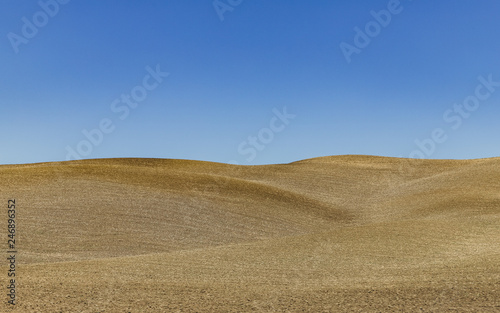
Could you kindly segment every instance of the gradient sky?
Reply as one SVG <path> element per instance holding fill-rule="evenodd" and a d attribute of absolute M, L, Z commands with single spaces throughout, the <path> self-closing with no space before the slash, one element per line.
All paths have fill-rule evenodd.
<path fill-rule="evenodd" d="M 283 163 L 317 156 L 349 154 L 461 159 L 500 156 L 500 83 L 485 84 L 488 79 L 500 82 L 500 42 L 498 38 L 500 3 L 495 0 L 456 1 L 400 0 L 327 1 L 261 0 L 219 0 L 217 11 L 212 0 L 135 1 L 109 0 L 35 1 L 4 0 L 0 2 L 0 102 L 0 164 L 25 163 L 67 160 L 69 148 L 85 158 L 142 157 L 190 159 L 245 164 Z M 146 80 L 151 90 L 144 89 L 143 78 L 157 67 L 170 74 L 158 83 L 152 78 Z M 147 96 L 133 108 L 120 99 L 134 90 L 137 97 Z M 275 116 L 285 108 L 294 117 L 284 122 Z M 348 62 L 340 44 L 354 48 Z M 104 119 L 107 132 L 94 131 Z M 84 134 L 85 130 L 95 135 L 93 144 Z M 123 116 L 126 107 L 131 113 Z"/>

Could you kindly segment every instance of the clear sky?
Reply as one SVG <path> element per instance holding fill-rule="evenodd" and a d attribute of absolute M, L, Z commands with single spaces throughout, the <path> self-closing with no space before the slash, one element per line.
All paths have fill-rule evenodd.
<path fill-rule="evenodd" d="M 500 2 L 493 0 L 412 0 L 307 1 L 289 0 L 171 0 L 126 1 L 120 0 L 60 0 L 22 1 L 6 0 L 0 2 L 0 164 L 60 161 L 76 158 L 142 157 L 190 159 L 245 164 L 285 163 L 301 159 L 329 155 L 352 154 L 437 158 L 476 158 L 500 156 L 500 41 L 498 37 Z"/>

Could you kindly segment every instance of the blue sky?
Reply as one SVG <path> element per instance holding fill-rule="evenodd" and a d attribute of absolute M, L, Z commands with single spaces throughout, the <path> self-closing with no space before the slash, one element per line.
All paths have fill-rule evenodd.
<path fill-rule="evenodd" d="M 190 159 L 245 164 L 283 163 L 317 156 L 350 154 L 437 158 L 476 158 L 500 156 L 500 42 L 498 38 L 500 4 L 493 0 L 466 1 L 384 0 L 356 1 L 232 0 L 180 1 L 58 0 L 24 1 L 5 0 L 0 3 L 0 117 L 0 164 L 58 161 L 74 158 L 146 157 Z"/>

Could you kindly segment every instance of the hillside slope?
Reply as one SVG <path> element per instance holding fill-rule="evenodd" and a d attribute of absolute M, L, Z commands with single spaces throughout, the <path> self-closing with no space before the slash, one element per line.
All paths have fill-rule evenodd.
<path fill-rule="evenodd" d="M 275 312 L 386 311 L 495 312 L 500 310 L 500 158 L 473 160 L 418 160 L 364 156 L 337 156 L 305 160 L 288 164 L 257 166 L 239 166 L 197 161 L 149 159 L 110 159 L 0 166 L 0 200 L 17 199 L 18 310 L 22 312 L 53 311 L 76 312 L 195 312 L 206 311 L 231 312 L 252 311 Z M 7 228 L 2 226 L 0 233 L 7 243 Z M 7 262 L 2 262 L 0 269 L 7 274 Z"/>

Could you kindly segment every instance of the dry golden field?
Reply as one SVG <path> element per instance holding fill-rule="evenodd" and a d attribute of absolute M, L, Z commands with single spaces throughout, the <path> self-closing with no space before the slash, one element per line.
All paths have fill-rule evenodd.
<path fill-rule="evenodd" d="M 0 166 L 0 199 L 4 208 L 0 216 L 0 235 L 4 256 L 0 262 L 1 300 L 0 311 L 5 312 L 500 312 L 500 158 L 472 160 L 416 160 L 363 156 L 338 156 L 312 159 L 282 165 L 240 166 L 197 161 L 146 159 L 111 159 Z M 8 305 L 7 202 L 16 199 L 16 306 Z"/>

